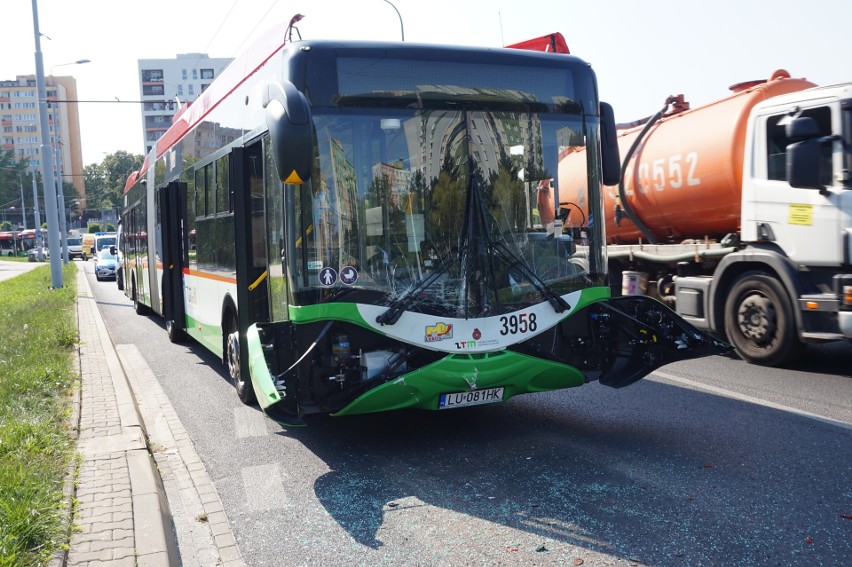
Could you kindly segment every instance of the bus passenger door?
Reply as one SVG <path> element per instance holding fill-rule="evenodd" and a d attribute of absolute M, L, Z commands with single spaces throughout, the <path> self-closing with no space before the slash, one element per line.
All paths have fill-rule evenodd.
<path fill-rule="evenodd" d="M 258 141 L 244 148 L 235 148 L 231 154 L 230 183 L 234 205 L 237 281 L 238 319 L 241 343 L 245 340 L 245 332 L 252 323 L 269 321 L 268 284 L 264 211 L 263 204 L 264 190 L 262 142 Z M 241 360 L 245 377 L 249 375 L 247 364 L 248 356 L 242 356 Z M 245 344 L 241 344 L 241 352 L 248 352 Z"/>
<path fill-rule="evenodd" d="M 185 327 L 185 316 L 183 286 L 183 258 L 182 249 L 183 237 L 182 233 L 186 217 L 186 198 L 187 188 L 186 183 L 174 181 L 159 190 L 159 201 L 161 209 L 162 221 L 163 256 L 162 260 L 163 268 L 162 273 L 163 313 L 170 339 L 175 341 Z"/>

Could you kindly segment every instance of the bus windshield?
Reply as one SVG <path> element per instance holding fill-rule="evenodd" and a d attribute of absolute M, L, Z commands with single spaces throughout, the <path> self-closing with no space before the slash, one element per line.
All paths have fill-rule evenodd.
<path fill-rule="evenodd" d="M 404 300 L 406 309 L 448 317 L 479 317 L 511 311 L 603 282 L 601 258 L 588 256 L 594 236 L 583 209 L 590 204 L 561 202 L 556 181 L 559 157 L 597 139 L 597 123 L 588 117 L 567 114 L 443 109 L 427 110 L 418 109 L 314 113 L 319 170 L 308 184 L 287 187 L 294 206 L 285 207 L 294 247 L 288 260 L 295 304 L 354 300 L 382 305 Z"/>

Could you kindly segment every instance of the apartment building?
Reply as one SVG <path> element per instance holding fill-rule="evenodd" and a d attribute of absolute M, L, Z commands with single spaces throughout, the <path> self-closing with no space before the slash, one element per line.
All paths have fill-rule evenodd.
<path fill-rule="evenodd" d="M 48 106 L 48 118 L 49 136 L 53 154 L 55 178 L 74 185 L 75 195 L 64 195 L 67 202 L 78 200 L 77 207 L 84 208 L 86 195 L 83 173 L 83 163 L 78 105 L 73 101 L 77 101 L 77 88 L 75 79 L 71 76 L 46 76 L 45 83 Z M 38 103 L 38 93 L 35 75 L 19 75 L 13 80 L 0 80 L 0 126 L 2 133 L 0 140 L 4 149 L 13 150 L 17 160 L 27 157 L 32 168 L 39 172 L 42 164 L 41 132 Z"/>
<path fill-rule="evenodd" d="M 232 60 L 231 58 L 211 58 L 206 54 L 198 53 L 178 54 L 174 59 L 138 59 L 140 87 L 140 99 L 142 104 L 143 140 L 146 155 L 150 151 L 154 143 L 171 125 L 173 117 L 182 105 L 190 104 L 198 97 Z"/>

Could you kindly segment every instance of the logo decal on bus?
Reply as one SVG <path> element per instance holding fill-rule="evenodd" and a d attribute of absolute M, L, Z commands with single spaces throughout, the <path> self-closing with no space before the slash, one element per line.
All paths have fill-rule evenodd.
<path fill-rule="evenodd" d="M 425 330 L 426 331 L 425 340 L 427 342 L 435 342 L 450 339 L 453 337 L 453 326 L 443 323 L 438 323 L 433 326 L 427 326 Z"/>

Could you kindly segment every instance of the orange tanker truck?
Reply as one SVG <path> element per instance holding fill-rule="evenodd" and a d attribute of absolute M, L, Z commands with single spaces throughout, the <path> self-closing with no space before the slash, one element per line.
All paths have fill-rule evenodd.
<path fill-rule="evenodd" d="M 575 176 L 577 161 L 588 159 L 583 153 L 565 152 L 550 194 L 559 205 L 555 218 L 558 230 L 579 235 L 593 227 L 597 218 L 604 218 L 610 280 L 614 294 L 646 293 L 657 297 L 694 325 L 726 337 L 745 361 L 772 366 L 784 364 L 799 353 L 804 343 L 852 339 L 852 83 L 821 88 L 778 69 L 769 79 L 736 84 L 728 97 L 692 110 L 681 96 L 670 97 L 657 115 L 622 128 L 617 139 L 623 164 L 620 185 L 607 187 L 602 205 L 579 202 L 582 181 Z"/>

